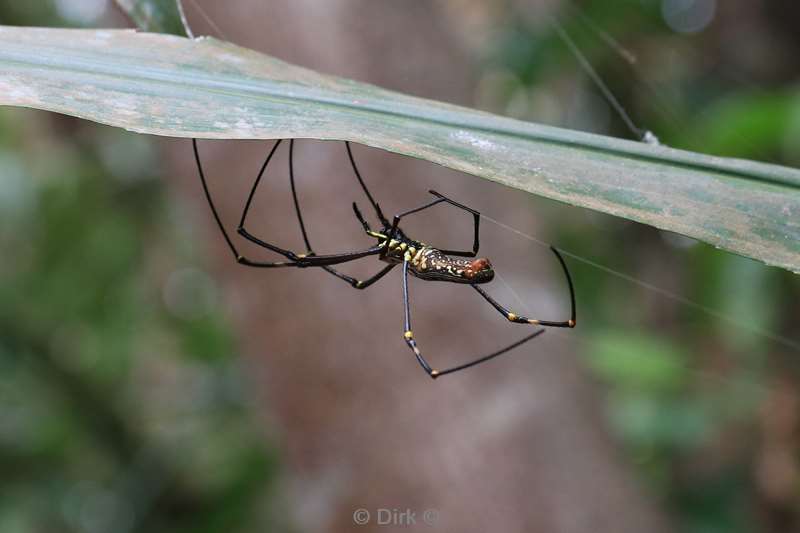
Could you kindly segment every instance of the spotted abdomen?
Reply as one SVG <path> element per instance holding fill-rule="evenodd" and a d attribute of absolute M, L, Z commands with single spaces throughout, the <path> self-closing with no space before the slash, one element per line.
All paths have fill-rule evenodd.
<path fill-rule="evenodd" d="M 435 248 L 425 246 L 408 257 L 411 273 L 420 279 L 446 281 L 460 283 L 477 284 L 486 283 L 492 280 L 494 275 L 493 269 L 489 260 L 485 258 L 471 259 L 463 259 L 451 257 Z"/>

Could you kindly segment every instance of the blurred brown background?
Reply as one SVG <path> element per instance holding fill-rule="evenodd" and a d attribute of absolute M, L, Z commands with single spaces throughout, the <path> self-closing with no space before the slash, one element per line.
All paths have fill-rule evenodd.
<path fill-rule="evenodd" d="M 241 318 L 246 352 L 251 353 L 266 385 L 265 398 L 286 428 L 287 459 L 297 474 L 290 484 L 298 524 L 308 530 L 335 529 L 350 531 L 355 509 L 380 509 L 437 509 L 442 527 L 452 531 L 521 530 L 582 530 L 604 524 L 608 531 L 655 529 L 658 519 L 651 515 L 603 434 L 571 351 L 568 336 L 551 336 L 526 347 L 512 359 L 436 383 L 428 382 L 402 341 L 402 309 L 398 271 L 363 294 L 321 272 L 300 271 L 273 275 L 244 270 L 228 262 L 235 309 Z M 267 26 L 248 27 L 247 19 L 259 18 L 257 3 L 228 19 L 211 5 L 207 14 L 218 24 L 236 28 L 237 42 L 325 72 L 366 80 L 397 90 L 468 105 L 478 77 L 447 13 L 423 3 L 400 4 L 294 2 L 270 5 L 262 14 Z M 457 286 L 413 283 L 414 325 L 422 347 L 440 367 L 488 352 L 522 335 L 471 292 Z M 321 253 L 362 247 L 366 242 L 350 212 L 350 200 L 365 204 L 349 173 L 342 145 L 298 144 L 298 169 L 311 236 Z M 524 211 L 524 199 L 511 192 L 424 163 L 367 150 L 356 151 L 364 172 L 388 214 L 416 206 L 427 199 L 426 189 L 432 187 L 487 212 Z M 504 276 L 540 292 L 539 316 L 567 316 L 566 295 L 557 269 L 545 249 L 527 253 L 515 255 L 507 234 L 485 226 L 483 254 L 489 254 Z M 209 174 L 225 177 L 226 212 L 237 212 L 263 156 L 263 143 L 254 144 L 251 162 L 243 164 L 244 148 L 230 150 L 230 143 L 217 143 L 219 154 Z M 280 243 L 297 243 L 298 233 L 286 192 L 286 163 L 270 189 L 275 195 L 249 226 L 263 228 Z M 451 209 L 441 209 L 407 225 L 434 242 L 470 244 L 470 217 Z M 535 227 L 535 219 L 522 213 L 511 222 L 526 228 Z M 420 231 L 439 226 L 441 240 Z M 578 508 L 565 507 L 561 500 L 586 502 Z M 635 511 L 621 514 L 616 507 L 624 502 Z M 367 268 L 356 272 L 376 271 L 373 259 Z M 198 191 L 194 175 L 188 187 Z"/>
<path fill-rule="evenodd" d="M 491 363 L 433 382 L 424 374 L 403 342 L 400 271 L 361 292 L 319 270 L 260 271 L 235 265 L 207 210 L 186 140 L 148 139 L 45 113 L 3 109 L 2 128 L 6 205 L 0 241 L 15 257 L 0 269 L 3 300 L 3 462 L 19 473 L 1 482 L 0 525 L 10 531 L 119 531 L 408 530 L 402 524 L 376 524 L 382 510 L 414 510 L 420 530 L 424 510 L 436 510 L 436 529 L 444 531 L 792 531 L 798 529 L 798 277 L 656 230 L 513 191 L 430 164 L 358 146 L 354 153 L 370 189 L 388 214 L 421 205 L 431 187 L 508 225 L 658 288 L 648 288 L 573 259 L 569 261 L 578 296 L 578 329 L 554 331 Z M 796 165 L 800 110 L 793 2 L 452 2 L 199 0 L 185 3 L 195 34 L 212 34 L 304 66 L 418 95 L 556 125 L 631 137 L 548 23 L 550 15 L 559 19 L 637 123 L 674 147 Z M 410 281 L 415 336 L 430 361 L 443 368 L 500 347 L 525 334 L 465 287 Z M 317 253 L 369 246 L 349 206 L 353 199 L 368 207 L 349 169 L 343 144 L 300 140 L 296 146 L 296 171 L 304 217 Z M 548 250 L 484 219 L 481 254 L 490 257 L 502 277 L 490 285 L 492 294 L 518 312 L 556 320 L 568 315 L 568 295 L 556 262 Z M 205 141 L 200 145 L 214 196 L 231 231 L 270 143 Z M 271 242 L 300 251 L 301 241 L 289 194 L 285 145 L 261 185 L 248 228 Z M 103 6 L 92 19 L 65 0 L 38 11 L 0 2 L 7 24 L 126 25 L 117 12 Z M 471 218 L 443 206 L 409 220 L 404 229 L 417 238 L 452 248 L 471 244 Z M 343 269 L 361 278 L 381 267 L 372 257 Z M 368 509 L 371 524 L 356 526 L 354 512 Z"/>

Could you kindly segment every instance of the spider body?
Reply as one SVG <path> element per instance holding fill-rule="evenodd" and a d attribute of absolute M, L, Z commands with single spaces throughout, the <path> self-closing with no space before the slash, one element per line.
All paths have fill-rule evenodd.
<path fill-rule="evenodd" d="M 420 365 L 432 379 L 471 367 L 492 359 L 521 345 L 543 333 L 544 329 L 537 329 L 523 338 L 490 354 L 444 370 L 435 370 L 425 359 L 412 333 L 408 279 L 409 273 L 416 278 L 427 281 L 441 281 L 470 286 L 510 323 L 539 326 L 571 328 L 576 326 L 575 297 L 571 279 L 564 260 L 556 249 L 551 247 L 564 273 L 570 292 L 571 314 L 568 320 L 552 321 L 529 318 L 510 311 L 479 286 L 491 282 L 495 275 L 493 264 L 486 258 L 477 258 L 479 247 L 480 213 L 435 191 L 429 191 L 435 198 L 420 206 L 395 215 L 390 223 L 366 186 L 355 163 L 349 143 L 345 142 L 347 153 L 355 175 L 381 224 L 381 230 L 374 232 L 354 201 L 352 205 L 355 215 L 368 236 L 377 240 L 376 244 L 366 249 L 323 255 L 316 254 L 312 248 L 301 212 L 294 179 L 293 160 L 294 139 L 289 142 L 289 177 L 295 210 L 306 252 L 299 253 L 279 247 L 251 234 L 245 227 L 246 218 L 257 188 L 270 161 L 281 141 L 276 141 L 260 170 L 245 204 L 237 230 L 238 235 L 259 246 L 284 257 L 284 261 L 261 261 L 249 259 L 240 253 L 228 234 L 215 207 L 208 188 L 200 159 L 196 140 L 193 138 L 193 150 L 204 192 L 215 220 L 230 250 L 238 263 L 254 268 L 318 267 L 358 289 L 366 289 L 381 279 L 397 266 L 402 266 L 402 290 L 404 309 L 404 325 L 403 338 Z M 454 250 L 438 248 L 408 237 L 398 225 L 402 218 L 443 203 L 449 204 L 471 214 L 473 218 L 473 245 L 471 250 Z M 359 280 L 337 270 L 333 266 L 370 256 L 376 256 L 387 265 L 369 279 Z"/>
<path fill-rule="evenodd" d="M 441 281 L 466 284 L 481 284 L 490 282 L 494 277 L 494 271 L 490 261 L 484 257 L 470 261 L 449 256 L 440 250 L 424 243 L 410 238 L 399 228 L 395 231 L 394 238 L 387 238 L 391 231 L 391 227 L 386 227 L 380 232 L 375 232 L 367 229 L 367 234 L 378 239 L 378 244 L 384 251 L 380 259 L 387 263 L 395 265 L 407 262 L 410 273 L 417 278 L 432 281 Z M 357 216 L 361 214 L 356 210 Z"/>
<path fill-rule="evenodd" d="M 471 261 L 448 256 L 436 248 L 425 246 L 414 255 L 411 250 L 406 259 L 409 263 L 409 270 L 411 274 L 418 278 L 431 281 L 442 281 L 465 284 L 482 284 L 490 282 L 494 277 L 494 271 L 490 261 L 485 258 L 476 259 Z"/>

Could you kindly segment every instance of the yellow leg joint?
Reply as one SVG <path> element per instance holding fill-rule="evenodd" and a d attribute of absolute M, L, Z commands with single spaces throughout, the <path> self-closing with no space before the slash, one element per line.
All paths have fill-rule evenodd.
<path fill-rule="evenodd" d="M 519 317 L 513 313 L 508 313 L 507 315 L 507 319 L 510 321 L 514 321 L 515 320 Z"/>
<path fill-rule="evenodd" d="M 411 330 L 404 332 L 404 338 L 408 340 L 412 340 L 413 338 L 413 334 Z"/>

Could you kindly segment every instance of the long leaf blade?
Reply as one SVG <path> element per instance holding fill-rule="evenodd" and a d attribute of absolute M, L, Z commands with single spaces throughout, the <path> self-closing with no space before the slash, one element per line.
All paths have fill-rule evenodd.
<path fill-rule="evenodd" d="M 143 133 L 173 136 L 229 139 L 288 138 L 344 139 L 420 158 L 559 201 L 601 211 L 693 237 L 729 251 L 800 272 L 800 170 L 743 160 L 721 158 L 528 123 L 388 91 L 373 86 L 317 73 L 216 39 L 191 40 L 167 35 L 145 34 L 122 30 L 73 30 L 0 27 L 0 104 L 25 106 L 60 112 Z"/>

